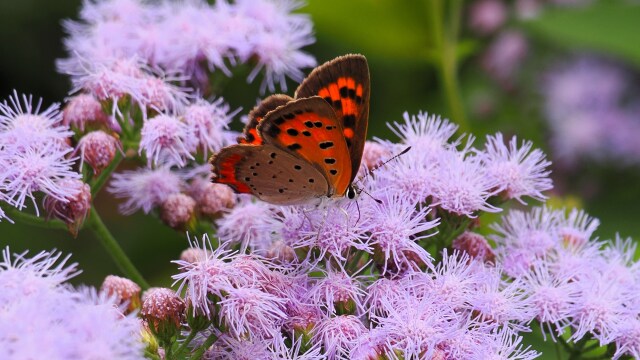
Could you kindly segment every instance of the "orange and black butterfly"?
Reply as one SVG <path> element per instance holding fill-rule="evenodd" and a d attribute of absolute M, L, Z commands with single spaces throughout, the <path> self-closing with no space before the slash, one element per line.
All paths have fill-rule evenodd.
<path fill-rule="evenodd" d="M 238 144 L 225 147 L 211 158 L 214 174 L 213 182 L 228 184 L 238 193 L 250 193 L 265 201 L 276 204 L 300 204 L 316 198 L 346 196 L 353 198 L 355 194 L 352 184 L 360 166 L 367 131 L 370 93 L 369 65 L 363 55 L 345 55 L 330 61 L 314 69 L 296 90 L 294 98 L 281 94 L 269 96 L 250 112 L 249 121 Z"/>

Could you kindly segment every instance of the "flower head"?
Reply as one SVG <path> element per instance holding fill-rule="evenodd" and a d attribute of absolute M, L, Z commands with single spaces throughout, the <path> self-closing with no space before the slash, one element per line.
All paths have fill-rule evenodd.
<path fill-rule="evenodd" d="M 41 112 L 42 102 L 40 98 L 35 105 L 33 101 L 33 96 L 22 95 L 21 98 L 14 89 L 13 96 L 9 97 L 9 102 L 5 101 L 0 104 L 0 143 L 4 151 L 15 146 L 19 151 L 32 146 L 37 147 L 43 144 L 55 144 L 62 148 L 66 147 L 66 139 L 73 134 L 67 126 L 62 125 L 62 115 L 59 110 L 59 104 L 53 104 Z"/>
<path fill-rule="evenodd" d="M 431 176 L 431 194 L 433 198 L 433 204 L 447 211 L 460 216 L 475 217 L 479 211 L 496 212 L 502 210 L 488 203 L 489 197 L 493 195 L 497 184 L 495 180 L 487 176 L 483 165 L 477 157 L 469 156 L 463 152 L 450 150 L 441 152 L 438 159 L 438 167 Z"/>
<path fill-rule="evenodd" d="M 375 260 L 382 265 L 382 274 L 386 274 L 390 270 L 395 269 L 395 271 L 423 267 L 431 263 L 431 255 L 417 243 L 429 237 L 429 232 L 435 233 L 435 228 L 439 223 L 438 219 L 430 221 L 425 220 L 431 209 L 422 206 L 416 211 L 416 203 L 397 193 L 387 193 L 381 203 L 371 201 L 367 202 L 366 215 L 368 215 L 365 228 L 371 235 L 370 245 L 374 247 L 374 253 L 383 260 Z"/>
<path fill-rule="evenodd" d="M 550 171 L 546 169 L 551 165 L 540 149 L 532 149 L 532 142 L 523 142 L 519 149 L 515 135 L 511 140 L 508 148 L 503 142 L 502 134 L 498 133 L 494 136 L 488 136 L 484 152 L 479 153 L 486 170 L 486 176 L 493 179 L 498 188 L 510 199 L 514 198 L 523 203 L 521 197 L 526 196 L 542 201 L 547 198 L 541 192 L 552 189 L 552 182 L 549 177 Z"/>
<path fill-rule="evenodd" d="M 108 190 L 116 197 L 127 199 L 124 203 L 120 205 L 120 210 L 123 214 L 130 215 L 141 208 L 147 214 L 155 207 L 160 205 L 172 194 L 180 192 L 183 186 L 183 182 L 180 176 L 166 167 L 161 167 L 156 169 L 141 168 L 135 171 L 128 171 L 114 174 Z"/>
<path fill-rule="evenodd" d="M 113 160 L 118 150 L 122 151 L 120 142 L 114 137 L 102 131 L 98 130 L 85 134 L 78 143 L 77 147 L 80 151 L 81 157 L 81 168 L 84 161 L 94 170 L 94 174 L 98 174 L 108 166 Z"/>
<path fill-rule="evenodd" d="M 172 277 L 176 283 L 180 283 L 178 293 L 184 292 L 185 301 L 192 306 L 194 311 L 211 318 L 213 305 L 208 298 L 210 294 L 222 298 L 222 293 L 232 286 L 232 280 L 238 281 L 239 274 L 229 262 L 235 255 L 222 247 L 213 250 L 208 236 L 205 234 L 202 241 L 201 248 L 204 252 L 199 253 L 205 258 L 199 257 L 196 261 L 192 262 L 184 260 L 177 260 L 173 262 L 178 265 L 180 272 Z M 199 243 L 196 241 L 192 243 L 192 248 L 200 248 Z"/>
<path fill-rule="evenodd" d="M 350 315 L 340 315 L 342 316 L 328 317 L 321 321 L 314 330 L 314 341 L 322 342 L 328 360 L 347 358 L 352 347 L 356 345 L 357 339 L 367 331 L 363 324 L 356 316 Z"/>
<path fill-rule="evenodd" d="M 237 337 L 248 336 L 251 338 L 268 338 L 272 337 L 278 327 L 287 316 L 284 312 L 284 307 L 286 300 L 257 289 L 248 287 L 243 287 L 239 288 L 228 288 L 225 295 L 218 303 L 220 306 L 220 311 L 219 315 L 229 329 L 231 334 Z"/>
<path fill-rule="evenodd" d="M 173 193 L 167 197 L 167 199 L 162 203 L 161 208 L 160 216 L 164 223 L 175 229 L 183 229 L 194 217 L 196 203 L 194 199 L 187 195 L 182 193 Z"/>
<path fill-rule="evenodd" d="M 114 296 L 114 302 L 123 305 L 127 305 L 129 311 L 132 311 L 140 306 L 141 302 L 140 296 L 141 290 L 140 286 L 131 280 L 126 278 L 113 275 L 108 275 L 104 280 L 99 291 L 110 297 Z"/>
<path fill-rule="evenodd" d="M 26 199 L 31 199 L 38 214 L 39 212 L 35 202 L 35 192 L 41 192 L 55 199 L 65 202 L 77 194 L 77 189 L 71 189 L 64 186 L 61 181 L 71 179 L 79 179 L 81 175 L 71 169 L 77 158 L 67 156 L 74 150 L 68 147 L 62 150 L 56 143 L 46 142 L 34 147 L 30 146 L 24 149 L 5 148 L 0 155 L 0 189 L 5 195 L 9 203 L 19 209 L 24 208 Z"/>
<path fill-rule="evenodd" d="M 190 128 L 190 132 L 198 141 L 198 146 L 203 152 L 206 158 L 208 152 L 215 152 L 219 150 L 230 143 L 230 137 L 228 131 L 228 126 L 232 118 L 241 109 L 231 112 L 228 104 L 224 103 L 224 99 L 220 98 L 211 103 L 201 99 L 186 107 L 182 116 L 185 124 Z"/>
<path fill-rule="evenodd" d="M 242 244 L 243 248 L 249 247 L 258 249 L 262 248 L 271 241 L 270 234 L 260 231 L 261 226 L 267 223 L 272 216 L 271 205 L 263 202 L 257 202 L 248 197 L 244 197 L 227 213 L 222 217 L 216 221 L 218 228 L 218 235 L 222 241 Z"/>
<path fill-rule="evenodd" d="M 3 319 L 0 323 L 0 347 L 13 358 L 40 358 L 55 359 L 90 358 L 143 359 L 143 343 L 139 340 L 140 323 L 135 316 L 124 316 L 117 305 L 107 298 L 94 296 L 94 292 L 76 291 L 65 282 L 79 273 L 75 264 L 67 264 L 68 257 L 63 258 L 60 253 L 43 252 L 28 258 L 26 253 L 11 255 L 7 247 L 3 252 L 3 260 L 0 264 L 0 285 L 4 289 L 0 295 L 0 313 Z"/>
<path fill-rule="evenodd" d="M 319 278 L 313 286 L 309 290 L 307 295 L 312 301 L 312 303 L 326 311 L 328 316 L 332 316 L 337 313 L 342 314 L 360 314 L 364 312 L 363 303 L 363 299 L 365 294 L 358 279 L 350 276 L 342 271 L 329 270 L 324 277 Z"/>
<path fill-rule="evenodd" d="M 145 153 L 147 160 L 148 166 L 155 165 L 177 165 L 181 167 L 186 166 L 186 159 L 194 159 L 191 153 L 195 151 L 195 144 L 191 130 L 187 124 L 175 117 L 161 114 L 145 121 L 141 133 L 140 147 L 139 154 Z"/>
<path fill-rule="evenodd" d="M 108 124 L 109 120 L 107 115 L 103 111 L 101 103 L 95 98 L 92 95 L 81 93 L 70 98 L 64 108 L 63 115 L 63 124 L 67 126 L 72 126 L 84 132 L 86 124 Z"/>
<path fill-rule="evenodd" d="M 43 199 L 44 206 L 49 216 L 54 216 L 66 223 L 71 233 L 75 236 L 80 226 L 91 209 L 91 195 L 90 186 L 80 180 L 74 179 L 64 179 L 59 182 L 61 186 L 74 193 L 63 200 L 57 199 L 48 195 Z"/>

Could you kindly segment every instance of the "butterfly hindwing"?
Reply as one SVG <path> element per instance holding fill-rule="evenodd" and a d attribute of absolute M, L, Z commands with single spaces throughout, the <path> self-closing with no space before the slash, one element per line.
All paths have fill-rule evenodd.
<path fill-rule="evenodd" d="M 321 172 L 306 161 L 270 144 L 256 146 L 244 145 L 239 144 L 230 146 L 223 149 L 211 159 L 215 176 L 213 181 L 231 186 L 238 193 L 251 193 L 262 200 L 275 204 L 286 205 L 303 203 L 311 199 L 326 196 L 329 192 L 329 184 Z"/>
<path fill-rule="evenodd" d="M 314 96 L 319 96 L 326 100 L 334 109 L 336 114 L 342 123 L 344 137 L 349 149 L 352 169 L 351 173 L 352 181 L 359 169 L 367 133 L 370 94 L 370 81 L 368 65 L 365 56 L 352 54 L 339 57 L 316 68 L 311 73 L 299 86 L 295 94 L 295 98 L 304 98 Z"/>
<path fill-rule="evenodd" d="M 323 173 L 331 187 L 329 196 L 343 195 L 352 181 L 352 166 L 348 148 L 343 135 L 342 126 L 331 106 L 320 97 L 315 96 L 308 98 L 296 99 L 268 113 L 258 126 L 258 131 L 265 144 L 271 144 L 306 161 Z"/>
<path fill-rule="evenodd" d="M 243 131 L 243 136 L 239 137 L 238 142 L 244 144 L 258 145 L 262 144 L 262 140 L 257 132 L 257 126 L 267 113 L 287 103 L 294 99 L 289 96 L 282 94 L 276 94 L 268 97 L 263 100 L 249 112 L 248 118 L 249 120 Z"/>

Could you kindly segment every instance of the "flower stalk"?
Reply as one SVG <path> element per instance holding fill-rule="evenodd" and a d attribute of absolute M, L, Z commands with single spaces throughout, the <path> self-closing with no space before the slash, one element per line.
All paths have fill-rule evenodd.
<path fill-rule="evenodd" d="M 93 205 L 86 221 L 86 226 L 90 229 L 125 276 L 137 283 L 144 290 L 149 288 L 149 285 L 142 275 L 128 257 L 106 226 L 99 215 L 98 212 Z"/>

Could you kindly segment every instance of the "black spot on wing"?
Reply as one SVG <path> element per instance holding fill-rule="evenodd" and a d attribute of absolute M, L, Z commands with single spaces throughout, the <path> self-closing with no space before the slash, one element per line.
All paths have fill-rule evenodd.
<path fill-rule="evenodd" d="M 293 144 L 287 146 L 288 149 L 289 147 L 289 149 L 294 151 L 297 150 L 301 149 L 302 147 L 301 145 L 297 143 L 293 143 Z"/>
<path fill-rule="evenodd" d="M 266 133 L 271 137 L 276 138 L 281 131 L 280 128 L 274 125 L 271 125 L 273 126 L 269 126 L 266 130 Z"/>
<path fill-rule="evenodd" d="M 324 150 L 330 148 L 334 146 L 334 143 L 331 141 L 324 141 L 319 143 L 319 147 Z"/>
<path fill-rule="evenodd" d="M 290 128 L 286 130 L 287 134 L 291 136 L 297 136 L 299 133 L 296 129 Z"/>
<path fill-rule="evenodd" d="M 355 115 L 351 114 L 349 115 L 344 115 L 343 118 L 344 127 L 347 128 L 353 128 L 355 125 L 356 118 Z"/>

